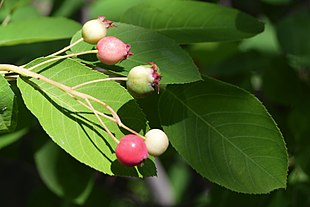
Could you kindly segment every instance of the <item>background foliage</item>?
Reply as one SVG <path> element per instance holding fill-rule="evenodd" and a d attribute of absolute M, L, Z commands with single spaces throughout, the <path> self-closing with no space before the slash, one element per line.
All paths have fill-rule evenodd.
<path fill-rule="evenodd" d="M 162 127 L 170 134 L 179 135 L 171 137 L 172 145 L 157 163 L 158 178 L 132 179 L 108 176 L 81 164 L 50 141 L 49 136 L 61 147 L 62 141 L 54 138 L 71 135 L 78 137 L 72 129 L 76 124 L 57 113 L 57 109 L 43 103 L 40 108 L 30 108 L 30 103 L 42 103 L 42 93 L 33 94 L 25 79 L 18 81 L 18 89 L 13 81 L 9 87 L 0 76 L 0 130 L 10 130 L 17 125 L 13 133 L 0 134 L 0 190 L 1 206 L 57 206 L 156 206 L 164 205 L 187 206 L 309 206 L 309 186 L 310 162 L 308 158 L 310 126 L 310 99 L 309 88 L 310 44 L 308 40 L 310 16 L 308 1 L 296 0 L 208 1 L 213 4 L 201 1 L 186 1 L 100 0 L 94 1 L 72 0 L 44 0 L 40 1 L 20 0 L 6 0 L 0 10 L 0 62 L 21 65 L 41 56 L 49 54 L 67 45 L 73 35 L 79 36 L 80 23 L 103 14 L 109 19 L 126 23 L 120 25 L 109 33 L 120 37 L 132 45 L 136 55 L 118 65 L 126 69 L 117 74 L 126 75 L 130 67 L 149 60 L 156 51 L 155 62 L 168 67 L 163 67 L 163 84 L 170 84 L 160 97 L 156 95 L 137 101 L 148 121 L 151 128 Z M 98 73 L 85 73 L 80 66 L 67 60 L 53 68 L 55 74 L 75 65 L 75 73 L 90 79 L 98 77 Z M 118 95 L 124 93 L 121 97 L 109 96 L 114 107 L 122 107 L 117 101 L 130 102 L 131 98 L 116 84 L 112 83 L 108 86 L 99 84 L 94 87 L 119 89 Z M 117 166 L 112 173 L 104 162 L 91 167 L 109 174 L 137 174 Z M 92 160 L 80 154 L 80 150 L 70 150 L 70 143 L 63 148 L 78 160 L 89 165 Z M 70 73 L 55 78 L 73 85 Z M 59 91 L 48 89 L 42 84 L 42 88 L 48 90 L 58 102 Z M 134 114 L 145 122 L 144 115 L 139 111 L 126 115 L 130 118 Z M 64 122 L 71 126 L 64 133 L 58 122 Z M 258 195 L 242 194 L 233 192 L 265 193 L 272 190 L 269 194 Z M 201 137 L 217 137 L 208 143 L 202 141 Z M 50 117 L 43 116 L 42 109 L 53 112 Z M 72 51 L 81 51 L 90 46 L 85 44 L 82 48 L 74 47 Z M 199 151 L 208 148 L 208 156 L 201 156 Z M 276 126 L 258 99 L 262 102 L 277 124 Z M 97 65 L 96 61 L 85 57 L 88 64 Z M 289 155 L 289 168 L 287 173 L 287 160 L 286 147 Z M 236 8 L 232 9 L 215 6 L 215 4 Z M 85 87 L 86 92 L 93 93 L 93 89 Z M 145 125 L 138 125 L 137 129 L 146 129 Z M 92 150 L 92 158 L 100 156 Z M 130 105 L 131 109 L 138 108 L 135 103 Z M 56 123 L 48 127 L 51 119 Z M 73 103 L 70 107 L 79 111 Z M 13 110 L 18 105 L 18 114 Z M 237 130 L 238 136 L 231 136 Z M 47 70 L 43 73 L 47 75 L 51 72 Z M 185 137 L 182 141 L 176 137 Z M 83 145 L 87 151 L 87 142 Z M 256 141 L 249 142 L 249 137 Z M 67 100 L 62 106 L 71 102 Z M 285 149 L 282 134 L 286 143 Z M 265 138 L 276 138 L 272 141 Z M 87 141 L 80 137 L 81 142 Z M 286 189 L 273 190 L 281 187 Z M 15 99 L 11 90 L 16 94 Z M 176 8 L 183 12 L 178 13 Z"/>

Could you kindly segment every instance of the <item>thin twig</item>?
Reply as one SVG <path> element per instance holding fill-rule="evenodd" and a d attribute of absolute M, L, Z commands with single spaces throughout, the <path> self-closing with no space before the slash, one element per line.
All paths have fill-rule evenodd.
<path fill-rule="evenodd" d="M 116 81 L 114 80 L 122 81 L 126 81 L 129 79 L 126 77 L 112 77 L 110 78 L 98 79 L 82 83 L 72 87 L 72 89 L 76 89 L 81 87 L 87 85 L 94 83 L 108 81 L 112 81 L 110 80 Z"/>
<path fill-rule="evenodd" d="M 86 101 L 86 102 L 93 101 L 101 105 L 108 110 L 111 114 L 113 118 L 107 116 L 103 113 L 101 113 L 96 110 L 91 106 L 88 104 L 87 108 L 92 110 L 95 114 L 97 116 L 102 116 L 109 119 L 113 121 L 120 127 L 127 130 L 132 133 L 144 139 L 146 139 L 144 137 L 135 131 L 125 125 L 121 122 L 120 118 L 117 114 L 109 105 L 102 101 L 94 97 L 84 93 L 80 92 L 77 91 L 68 86 L 58 82 L 50 79 L 44 76 L 34 72 L 30 71 L 27 69 L 13 65 L 7 64 L 0 64 L 0 71 L 10 71 L 24 76 L 31 77 L 35 79 L 40 80 L 54 86 L 54 87 L 58 88 L 66 93 L 72 97 L 75 98 L 80 98 Z M 112 133 L 113 137 L 111 138 L 116 139 Z M 81 102 L 77 99 L 76 99 L 80 104 Z M 81 105 L 85 106 L 85 103 Z"/>
<path fill-rule="evenodd" d="M 121 123 L 119 116 L 117 114 L 109 105 L 102 101 L 92 96 L 74 90 L 70 87 L 68 86 L 53 80 L 49 79 L 46 77 L 37 73 L 27 70 L 29 69 L 20 68 L 20 67 L 8 64 L 0 64 L 0 70 L 12 71 L 21 75 L 23 75 L 29 77 L 35 78 L 35 79 L 43 81 L 52 85 L 73 96 L 74 97 L 78 97 L 82 99 L 88 99 L 96 102 L 103 106 L 109 111 L 110 111 L 117 123 Z"/>
<path fill-rule="evenodd" d="M 132 134 L 136 134 L 135 135 L 140 137 L 141 138 L 145 140 L 146 138 L 145 137 L 134 130 L 128 127 L 122 123 L 118 123 L 119 127 L 120 127 L 132 133 Z"/>
<path fill-rule="evenodd" d="M 85 39 L 81 38 L 71 44 L 58 51 L 47 56 L 45 57 L 50 57 L 58 55 L 68 50 L 84 40 Z"/>
<path fill-rule="evenodd" d="M 69 54 L 62 56 L 57 57 L 47 60 L 29 68 L 28 69 L 29 71 L 41 66 L 48 63 L 59 60 L 71 57 L 73 57 L 86 54 L 96 53 L 99 51 L 95 50 L 89 50 L 91 51 L 86 51 L 82 52 Z M 25 66 L 20 66 L 23 67 Z"/>
<path fill-rule="evenodd" d="M 88 99 L 86 98 L 85 100 L 91 109 L 93 113 L 94 113 L 101 125 L 113 140 L 114 140 L 118 145 L 119 141 L 112 133 L 104 123 L 100 117 L 99 116 L 97 112 L 92 105 Z"/>
<path fill-rule="evenodd" d="M 107 115 L 103 113 L 96 110 L 96 114 L 97 113 L 101 116 L 110 120 L 116 123 L 116 120 L 114 118 Z M 91 110 L 91 109 L 88 105 L 83 102 L 79 100 L 76 100 L 76 101 L 85 107 Z"/>

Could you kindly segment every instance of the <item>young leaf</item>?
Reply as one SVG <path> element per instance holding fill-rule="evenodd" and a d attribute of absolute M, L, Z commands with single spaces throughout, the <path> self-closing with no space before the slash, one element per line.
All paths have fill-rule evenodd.
<path fill-rule="evenodd" d="M 14 93 L 11 89 L 9 84 L 1 74 L 0 77 L 0 98 L 1 96 L 0 103 L 0 134 L 6 132 L 13 131 L 16 125 L 15 117 L 16 113 L 17 112 L 15 106 L 14 108 L 15 102 L 15 97 Z"/>
<path fill-rule="evenodd" d="M 287 154 L 284 142 L 280 132 L 273 120 L 263 106 L 256 98 L 245 91 L 233 86 L 211 79 L 207 79 L 203 82 L 197 82 L 192 84 L 180 85 L 169 85 L 162 95 L 159 104 L 159 111 L 162 124 L 172 144 L 176 149 L 193 168 L 203 176 L 218 184 L 235 191 L 246 193 L 266 193 L 278 188 L 284 188 L 286 185 L 286 181 L 288 162 Z"/>
<path fill-rule="evenodd" d="M 51 191 L 58 195 L 78 204 L 83 204 L 86 200 L 91 192 L 94 182 L 94 172 L 85 166 L 82 165 L 60 149 L 56 144 L 50 141 L 43 145 L 40 149 L 35 155 L 35 160 L 37 168 L 41 178 Z"/>
<path fill-rule="evenodd" d="M 18 79 L 18 86 L 21 90 L 22 96 L 28 109 L 37 117 L 40 123 L 49 136 L 63 149 L 81 162 L 109 175 L 119 174 L 119 172 L 112 168 L 112 164 L 117 162 L 114 150 L 117 145 L 101 126 L 96 116 L 91 111 L 64 92 L 53 86 L 42 81 L 26 78 Z M 119 115 L 125 124 L 138 132 L 146 130 L 146 121 L 144 116 L 138 106 L 124 88 L 117 83 L 112 81 L 105 81 L 87 85 L 77 89 L 78 91 L 92 96 L 103 101 L 112 107 Z M 91 69 L 71 59 L 67 59 L 62 61 L 53 62 L 37 68 L 40 74 L 45 76 L 53 80 L 72 87 L 87 81 L 106 78 L 107 76 Z M 105 118 L 102 119 L 105 124 L 119 140 L 124 134 L 115 123 Z M 109 115 L 112 114 L 101 105 L 91 102 L 94 108 L 105 114 Z M 144 176 L 142 169 L 132 168 L 136 173 L 133 175 Z M 37 63 L 47 59 L 42 58 L 35 61 Z M 157 174 L 153 169 L 151 175 Z M 154 166 L 154 162 L 150 163 Z M 35 64 L 31 63 L 29 66 Z"/>
<path fill-rule="evenodd" d="M 108 29 L 108 36 L 115 36 L 127 44 L 131 44 L 131 50 L 134 54 L 134 55 L 114 66 L 98 65 L 101 67 L 112 70 L 118 74 L 127 75 L 129 70 L 134 67 L 140 65 L 146 65 L 149 61 L 153 62 L 159 66 L 162 77 L 161 84 L 186 83 L 202 80 L 197 68 L 188 54 L 177 44 L 171 39 L 154 31 L 132 25 L 121 23 L 115 23 L 115 27 Z M 72 51 L 77 52 L 83 51 L 86 49 L 90 49 L 94 46 L 83 42 L 72 48 Z M 79 39 L 81 34 L 78 31 L 73 38 L 73 41 Z M 98 64 L 98 61 L 94 62 Z"/>
<path fill-rule="evenodd" d="M 74 21 L 65 18 L 59 17 L 40 17 L 42 18 L 32 19 L 10 23 L 9 25 L 0 27 L 0 35 L 1 37 L 0 42 L 0 46 L 6 46 L 20 44 L 24 44 L 28 43 L 49 41 L 70 38 L 76 31 L 80 29 L 80 24 Z"/>

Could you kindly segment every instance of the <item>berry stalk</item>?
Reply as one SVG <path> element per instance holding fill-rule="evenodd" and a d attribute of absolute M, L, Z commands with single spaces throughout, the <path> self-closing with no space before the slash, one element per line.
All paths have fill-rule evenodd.
<path fill-rule="evenodd" d="M 58 51 L 47 56 L 45 57 L 51 57 L 56 56 L 68 50 L 84 40 L 85 39 L 81 38 L 77 40 L 69 45 Z"/>
<path fill-rule="evenodd" d="M 82 83 L 78 85 L 72 87 L 72 89 L 76 89 L 81 87 L 87 85 L 94 83 L 100 82 L 111 81 L 126 81 L 129 79 L 126 77 L 109 77 L 111 78 L 98 79 Z"/>
<path fill-rule="evenodd" d="M 32 70 L 43 65 L 54 61 L 63 59 L 71 57 L 73 57 L 81 55 L 90 54 L 95 53 L 96 54 L 99 52 L 96 50 L 88 50 L 90 51 L 85 51 L 77 53 L 68 54 L 66 55 L 60 56 L 44 61 L 29 68 L 28 69 L 28 70 Z"/>
<path fill-rule="evenodd" d="M 112 139 L 117 143 L 119 142 L 106 126 L 101 119 L 100 116 L 104 117 L 110 120 L 115 122 L 118 126 L 127 130 L 135 134 L 140 137 L 144 137 L 122 123 L 120 118 L 117 114 L 109 105 L 102 101 L 94 97 L 84 93 L 74 90 L 73 88 L 66 85 L 50 79 L 40 74 L 30 71 L 27 69 L 13 65 L 7 64 L 0 64 L 0 71 L 14 72 L 20 75 L 30 77 L 47 83 L 63 91 L 72 97 L 82 105 L 91 110 L 95 115 L 98 119 L 101 125 L 107 132 Z M 91 101 L 96 102 L 104 107 L 111 113 L 112 117 L 110 117 L 94 109 L 94 108 L 90 102 Z M 86 104 L 79 100 L 78 101 L 78 97 L 86 102 Z"/>

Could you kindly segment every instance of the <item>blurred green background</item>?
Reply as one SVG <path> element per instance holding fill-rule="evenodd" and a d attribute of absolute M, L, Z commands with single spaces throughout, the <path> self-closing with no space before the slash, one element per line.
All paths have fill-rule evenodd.
<path fill-rule="evenodd" d="M 95 171 L 79 163 L 51 142 L 37 121 L 23 105 L 22 100 L 18 100 L 19 109 L 17 129 L 15 133 L 0 135 L 0 206 L 11 207 L 34 206 L 114 206 L 215 206 L 219 207 L 232 206 L 262 206 L 267 207 L 310 206 L 310 161 L 309 156 L 310 140 L 310 2 L 306 0 L 254 0 L 250 1 L 230 0 L 214 1 L 210 2 L 236 8 L 257 18 L 265 23 L 265 31 L 255 37 L 235 42 L 209 43 L 198 43 L 182 46 L 191 56 L 203 75 L 208 75 L 239 86 L 256 95 L 268 109 L 283 134 L 288 148 L 290 163 L 287 189 L 278 190 L 266 195 L 249 195 L 234 193 L 208 181 L 199 175 L 182 160 L 172 147 L 158 160 L 158 177 L 143 180 L 133 178 L 111 177 Z M 0 19 L 2 26 L 14 21 L 21 21 L 42 16 L 60 16 L 69 18 L 81 23 L 97 16 L 99 12 L 104 11 L 105 0 L 1 0 Z M 48 54 L 67 45 L 70 39 L 39 43 L 0 47 L 0 62 L 20 65 L 37 57 Z M 122 5 L 119 0 L 115 5 L 120 12 L 129 3 L 125 0 Z M 152 97 L 145 101 L 140 101 L 140 105 L 154 103 Z M 153 128 L 159 124 L 154 120 L 150 124 Z M 131 2 L 140 3 L 136 0 Z"/>

